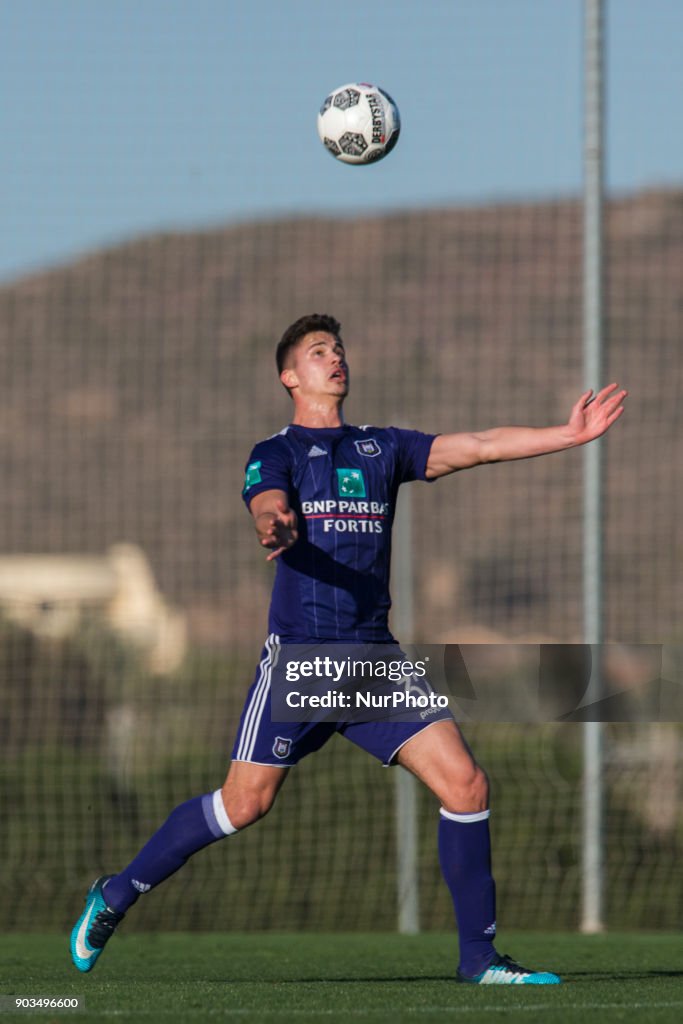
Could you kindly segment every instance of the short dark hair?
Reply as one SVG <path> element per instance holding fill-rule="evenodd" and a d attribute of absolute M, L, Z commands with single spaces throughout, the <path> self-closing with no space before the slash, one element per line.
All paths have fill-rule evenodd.
<path fill-rule="evenodd" d="M 301 317 L 286 329 L 277 347 L 276 358 L 278 373 L 283 372 L 289 353 L 300 341 L 307 334 L 319 331 L 329 333 L 339 340 L 341 325 L 335 318 L 327 314 L 312 313 Z"/>

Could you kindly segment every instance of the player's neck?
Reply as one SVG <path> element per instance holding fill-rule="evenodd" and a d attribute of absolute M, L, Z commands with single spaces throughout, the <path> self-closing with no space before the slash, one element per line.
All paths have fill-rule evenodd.
<path fill-rule="evenodd" d="M 314 402 L 296 403 L 292 424 L 313 429 L 330 428 L 340 427 L 344 425 L 342 402 Z"/>

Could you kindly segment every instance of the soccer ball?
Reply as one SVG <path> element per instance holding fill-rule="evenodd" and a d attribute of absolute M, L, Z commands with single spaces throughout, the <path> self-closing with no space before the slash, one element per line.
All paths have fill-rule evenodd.
<path fill-rule="evenodd" d="M 387 155 L 395 147 L 400 131 L 400 114 L 394 101 L 382 88 L 366 83 L 352 83 L 337 88 L 327 96 L 320 109 L 317 121 L 318 134 L 325 147 L 336 159 L 349 164 L 365 164 L 378 161 Z"/>

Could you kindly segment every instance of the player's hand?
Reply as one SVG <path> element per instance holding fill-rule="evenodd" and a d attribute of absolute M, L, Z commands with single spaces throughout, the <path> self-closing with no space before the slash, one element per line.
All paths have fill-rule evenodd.
<path fill-rule="evenodd" d="M 594 395 L 592 389 L 584 393 L 573 407 L 567 425 L 574 445 L 580 445 L 600 437 L 624 412 L 624 400 L 628 394 L 626 390 L 617 390 L 618 384 L 612 383 Z"/>
<path fill-rule="evenodd" d="M 296 513 L 281 500 L 277 500 L 276 505 L 276 513 L 265 513 L 261 514 L 270 518 L 269 524 L 263 529 L 259 529 L 261 546 L 272 549 L 266 560 L 270 561 L 276 558 L 285 551 L 292 547 L 298 538 L 298 525 Z"/>

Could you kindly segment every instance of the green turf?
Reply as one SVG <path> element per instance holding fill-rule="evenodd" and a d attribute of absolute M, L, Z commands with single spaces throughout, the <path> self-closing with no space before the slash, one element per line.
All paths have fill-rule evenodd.
<path fill-rule="evenodd" d="M 679 935 L 637 934 L 584 937 L 568 934 L 505 933 L 497 947 L 531 966 L 557 970 L 567 983 L 556 987 L 497 988 L 456 985 L 452 980 L 455 966 L 454 937 L 432 933 L 416 937 L 378 934 L 307 935 L 281 934 L 197 934 L 127 935 L 116 934 L 91 975 L 79 975 L 70 963 L 67 936 L 0 935 L 0 994 L 81 996 L 87 1005 L 85 1013 L 30 1014 L 31 1020 L 118 1021 L 194 1021 L 222 1019 L 259 1024 L 281 1021 L 415 1022 L 452 1021 L 460 1014 L 464 1020 L 547 1022 L 670 1022 L 683 1020 L 683 941 Z M 30 1018 L 9 1012 L 0 1015 L 0 1021 Z"/>

